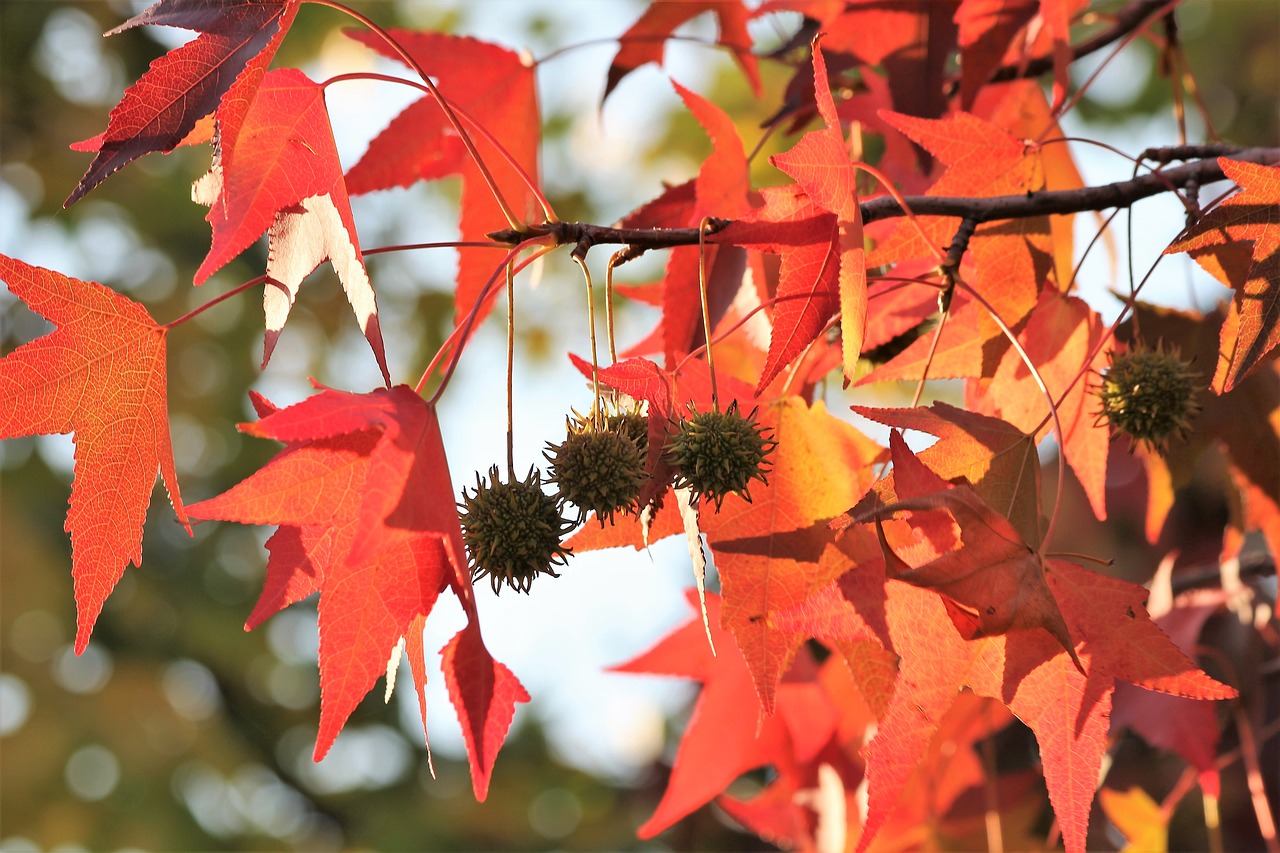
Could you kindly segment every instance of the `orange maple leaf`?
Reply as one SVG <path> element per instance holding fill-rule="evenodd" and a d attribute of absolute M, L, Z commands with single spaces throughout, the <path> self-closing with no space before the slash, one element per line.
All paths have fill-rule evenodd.
<path fill-rule="evenodd" d="M 1041 539 L 1041 524 L 1039 500 L 1040 468 L 1034 438 L 1003 420 L 958 408 L 942 402 L 935 402 L 931 407 L 895 408 L 852 407 L 856 413 L 888 426 L 921 431 L 938 437 L 939 441 L 920 453 L 919 459 L 944 480 L 965 479 L 988 504 L 1009 519 L 1024 541 L 1037 546 Z M 890 500 L 895 475 L 891 472 L 873 487 L 884 496 L 885 503 Z M 833 523 L 839 528 L 847 527 L 857 513 L 867 507 L 859 505 Z"/>
<path fill-rule="evenodd" d="M 75 472 L 65 530 L 70 534 L 77 614 L 76 653 L 84 651 L 102 606 L 129 563 L 142 564 L 142 529 L 158 469 L 179 520 L 190 530 L 177 482 L 167 412 L 166 327 L 157 325 L 145 308 L 97 282 L 86 282 L 0 255 L 0 276 L 13 294 L 59 327 L 54 332 L 22 346 L 0 361 L 0 438 L 73 432 L 75 444 Z"/>
<path fill-rule="evenodd" d="M 1181 238 L 1166 249 L 1166 253 L 1187 252 L 1236 291 L 1228 323 L 1224 326 L 1213 387 L 1220 393 L 1231 391 L 1235 385 L 1272 356 L 1280 340 L 1280 167 L 1258 165 L 1219 158 L 1224 174 L 1243 189 L 1210 211 Z M 1247 258 L 1238 246 L 1251 243 L 1252 251 Z"/>
<path fill-rule="evenodd" d="M 1089 809 L 1106 740 L 1111 699 L 1116 680 L 1124 680 L 1152 690 L 1201 699 L 1232 698 L 1237 692 L 1204 674 L 1157 627 L 1143 607 L 1147 590 L 1059 560 L 1044 560 L 1042 576 L 1045 592 L 1069 629 L 1070 651 L 1048 631 L 1012 629 L 997 635 L 968 639 L 955 629 L 956 609 L 934 591 L 890 578 L 886 585 L 885 616 L 894 651 L 902 658 L 894 696 L 867 751 L 870 809 L 859 849 L 863 851 L 890 814 L 944 714 L 963 687 L 1000 700 L 1033 730 L 1039 743 L 1049 794 L 1069 851 L 1083 850 Z M 938 492 L 938 480 L 901 445 L 895 453 L 898 498 L 908 501 Z M 958 559 L 941 555 L 933 566 L 954 566 Z M 988 612 L 979 606 L 978 620 Z"/>
<path fill-rule="evenodd" d="M 1083 301 L 1048 287 L 1018 337 L 1054 401 L 1063 433 L 1060 437 L 1065 457 L 1084 489 L 1096 518 L 1106 519 L 1106 475 L 1110 438 L 1106 422 L 1098 417 L 1100 406 L 1089 387 L 1109 364 L 1100 345 L 1104 325 L 1097 313 Z M 1011 348 L 1006 351 L 992 378 L 970 386 L 969 401 L 973 411 L 994 413 L 1017 428 L 1042 438 L 1053 428 L 1047 399 L 1017 351 Z"/>
<path fill-rule="evenodd" d="M 718 512 L 704 519 L 703 528 L 721 578 L 723 623 L 733 634 L 753 676 L 764 714 L 773 713 L 775 688 L 804 637 L 779 629 L 771 622 L 771 614 L 794 607 L 825 584 L 841 569 L 842 562 L 822 559 L 824 552 L 835 549 L 833 534 L 826 524 L 868 486 L 870 462 L 880 454 L 880 448 L 845 422 L 829 414 L 820 401 L 811 407 L 793 397 L 762 411 L 762 422 L 770 426 L 778 446 L 768 459 L 772 467 L 767 486 L 753 485 L 749 502 L 735 495 L 726 499 Z"/>

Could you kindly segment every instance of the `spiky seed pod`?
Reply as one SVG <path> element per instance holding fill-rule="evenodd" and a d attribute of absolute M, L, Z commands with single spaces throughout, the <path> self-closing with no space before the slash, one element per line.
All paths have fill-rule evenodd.
<path fill-rule="evenodd" d="M 478 475 L 474 494 L 462 491 L 461 518 L 464 542 L 471 559 L 473 578 L 477 580 L 488 574 L 495 594 L 503 581 L 516 591 L 528 592 L 535 577 L 542 572 L 558 578 L 552 564 L 564 565 L 570 551 L 562 546 L 561 538 L 573 528 L 573 523 L 562 517 L 557 499 L 542 490 L 541 474 L 533 467 L 524 480 L 501 481 L 497 465 L 491 467 L 487 481 Z"/>
<path fill-rule="evenodd" d="M 767 483 L 765 459 L 776 445 L 755 422 L 756 410 L 743 417 L 735 401 L 723 412 L 718 411 L 698 412 L 694 406 L 668 446 L 667 458 L 677 473 L 675 483 L 677 488 L 690 487 L 697 497 L 705 496 L 713 500 L 719 512 L 724 496 L 736 494 L 749 501 L 748 487 L 753 478 Z"/>
<path fill-rule="evenodd" d="M 648 444 L 648 419 L 638 408 L 607 415 L 605 422 L 606 430 L 617 433 L 635 442 L 643 463 L 647 452 Z"/>
<path fill-rule="evenodd" d="M 1094 392 L 1103 406 L 1098 418 L 1107 420 L 1114 429 L 1129 436 L 1132 443 L 1143 442 L 1152 450 L 1163 452 L 1171 438 L 1186 433 L 1199 409 L 1197 401 L 1197 375 L 1175 350 L 1167 352 L 1161 343 L 1153 350 L 1137 343 L 1123 354 L 1108 353 L 1110 364 Z"/>
<path fill-rule="evenodd" d="M 644 453 L 637 439 L 629 434 L 637 427 L 625 413 L 605 418 L 606 428 L 597 430 L 589 417 L 567 420 L 567 438 L 558 445 L 549 444 L 544 454 L 551 466 L 549 480 L 557 485 L 561 497 L 577 506 L 583 516 L 593 511 L 601 524 L 612 523 L 615 512 L 631 513 L 638 509 L 638 499 L 645 473 Z M 644 419 L 636 414 L 643 427 Z"/>

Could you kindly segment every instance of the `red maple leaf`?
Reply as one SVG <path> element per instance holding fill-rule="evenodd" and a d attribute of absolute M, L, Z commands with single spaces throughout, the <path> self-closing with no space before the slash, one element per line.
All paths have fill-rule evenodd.
<path fill-rule="evenodd" d="M 1063 434 L 1060 438 L 1065 458 L 1084 488 L 1096 518 L 1106 519 L 1106 475 L 1110 438 L 1106 422 L 1098 417 L 1099 403 L 1089 392 L 1090 383 L 1108 367 L 1101 343 L 1103 322 L 1089 304 L 1051 288 L 1046 289 L 1018 337 L 1055 403 Z M 992 379 L 969 385 L 970 410 L 995 414 L 1022 431 L 1044 437 L 1053 427 L 1048 401 L 1017 350 L 1007 349 Z"/>
<path fill-rule="evenodd" d="M 97 282 L 86 282 L 0 255 L 0 276 L 13 294 L 58 327 L 54 332 L 22 346 L 0 360 L 0 438 L 73 432 L 75 444 L 75 472 L 65 530 L 70 534 L 77 614 L 76 653 L 84 651 L 103 605 L 129 563 L 141 565 L 143 523 L 159 470 L 179 520 L 189 528 L 176 477 L 167 410 L 166 327 L 157 325 L 145 308 Z"/>
<path fill-rule="evenodd" d="M 711 139 L 713 148 L 693 181 L 671 187 L 621 220 L 624 228 L 700 227 L 705 217 L 735 217 L 746 210 L 749 181 L 746 153 L 733 122 L 719 107 L 675 82 L 674 88 Z M 705 342 L 699 276 L 699 246 L 685 246 L 672 249 L 660 289 L 662 314 L 659 326 L 646 340 L 655 344 L 660 342 L 666 365 L 671 370 L 688 353 Z M 712 329 L 722 320 L 739 289 L 744 286 L 745 254 L 738 248 L 709 242 L 705 249 L 704 264 Z M 653 351 L 654 347 L 633 347 L 627 354 L 637 355 Z"/>
<path fill-rule="evenodd" d="M 654 814 L 637 830 L 639 838 L 653 837 L 721 793 L 733 780 L 751 768 L 788 761 L 794 752 L 794 740 L 825 742 L 836 725 L 835 710 L 804 682 L 813 680 L 797 675 L 813 669 L 812 659 L 796 662 L 797 678 L 783 687 L 780 705 L 795 705 L 794 711 L 808 725 L 794 726 L 784 711 L 760 721 L 742 709 L 755 701 L 751 675 L 740 653 L 719 634 L 721 599 L 712 593 L 706 594 L 706 608 L 718 653 L 711 653 L 701 618 L 694 618 L 671 633 L 650 650 L 629 662 L 613 667 L 613 671 L 679 676 L 695 679 L 703 685 L 675 758 L 667 788 Z M 686 597 L 696 612 L 699 608 L 697 591 L 689 590 Z"/>
<path fill-rule="evenodd" d="M 619 49 L 610 66 L 606 85 L 602 98 L 602 103 L 626 75 L 645 64 L 662 62 L 666 41 L 672 37 L 675 29 L 705 12 L 713 12 L 719 24 L 717 43 L 731 50 L 735 59 L 742 68 L 757 95 L 762 91 L 757 61 L 752 51 L 753 41 L 747 29 L 750 13 L 740 0 L 655 0 L 640 17 L 619 39 Z"/>
<path fill-rule="evenodd" d="M 822 51 L 816 42 L 813 49 L 815 101 L 826 127 L 806 134 L 791 150 L 770 158 L 772 163 L 795 180 L 800 192 L 790 187 L 765 192 L 765 205 L 718 235 L 719 240 L 782 254 L 783 260 L 777 295 L 779 300 L 769 354 L 756 389 L 758 393 L 821 334 L 830 316 L 840 313 L 845 379 L 851 379 L 862 347 L 867 317 L 867 295 L 862 220 L 856 187 L 856 170 L 847 152 L 830 90 Z"/>
<path fill-rule="evenodd" d="M 866 734 L 873 729 L 876 717 L 863 698 L 845 661 L 833 655 L 822 664 L 814 678 L 821 694 L 811 710 L 822 716 L 830 705 L 838 715 L 835 726 L 828 728 L 819 715 L 809 721 L 793 715 L 793 731 L 803 726 L 804 740 L 793 740 L 793 751 L 786 761 L 774 760 L 774 778 L 763 791 L 746 801 L 724 793 L 715 802 L 748 830 L 783 849 L 817 850 L 817 837 L 829 842 L 859 825 L 858 788 L 864 774 L 859 752 Z M 784 715 L 799 710 L 788 695 L 779 709 Z M 783 690 L 788 693 L 798 686 L 788 681 Z M 825 742 L 816 739 L 828 735 Z"/>
<path fill-rule="evenodd" d="M 219 117 L 219 128 L 224 144 L 236 139 L 243 116 L 275 52 L 296 15 L 298 0 L 162 0 L 107 33 L 111 35 L 144 24 L 180 27 L 197 31 L 202 35 L 155 60 L 146 73 L 125 91 L 123 98 L 111 112 L 107 129 L 99 138 L 87 141 L 98 153 L 63 207 L 76 202 L 112 173 L 146 153 L 157 151 L 168 152 L 183 142 L 200 121 L 224 103 L 228 106 Z"/>
<path fill-rule="evenodd" d="M 507 160 L 508 155 L 532 180 L 537 181 L 541 121 L 536 88 L 536 69 L 525 56 L 500 46 L 474 39 L 443 34 L 394 29 L 390 34 L 436 82 L 442 95 L 470 120 L 463 123 L 500 192 L 516 215 L 529 218 L 537 214 L 536 198 L 519 172 Z M 346 182 L 350 193 L 359 194 L 460 174 L 462 189 L 459 229 L 461 241 L 485 241 L 488 233 L 508 224 L 478 166 L 471 159 L 433 96 L 428 95 L 409 105 L 373 139 L 362 158 L 349 171 Z M 475 305 L 498 260 L 490 253 L 472 250 L 460 252 L 454 322 L 461 323 Z M 365 30 L 351 30 L 346 35 L 389 58 L 404 61 L 381 38 Z M 501 150 L 474 126 L 490 130 L 502 146 Z"/>
<path fill-rule="evenodd" d="M 824 0 L 771 0 L 760 7 L 760 13 L 789 9 L 801 12 L 815 22 L 814 31 L 823 33 L 824 45 L 830 53 L 848 55 L 865 68 L 884 67 L 895 109 L 913 115 L 937 117 L 947 110 L 943 84 L 950 52 L 955 45 L 956 29 L 952 19 L 958 0 L 879 0 L 862 3 L 835 3 Z"/>
<path fill-rule="evenodd" d="M 1059 560 L 1044 560 L 1042 576 L 1048 595 L 1070 629 L 1071 651 L 1047 631 L 1013 629 L 1004 634 L 966 639 L 955 629 L 957 609 L 933 591 L 891 579 L 887 582 L 885 615 L 892 646 L 901 659 L 894 695 L 867 752 L 870 810 L 859 850 L 864 849 L 892 812 L 913 769 L 918 764 L 942 716 L 962 687 L 1000 700 L 1034 731 L 1039 744 L 1049 793 L 1069 850 L 1083 850 L 1089 808 L 1097 783 L 1115 680 L 1122 680 L 1167 693 L 1209 699 L 1231 698 L 1236 692 L 1203 674 L 1153 623 L 1143 607 L 1146 590 Z M 900 445 L 895 452 L 895 487 L 902 502 L 938 494 L 938 478 Z M 955 566 L 962 550 L 937 554 L 931 568 Z M 918 550 L 928 550 L 928 538 L 917 538 Z M 1007 533 L 999 538 L 1027 549 Z M 991 613 L 979 604 L 977 619 Z"/>
<path fill-rule="evenodd" d="M 1167 253 L 1187 251 L 1236 292 L 1228 322 L 1224 325 L 1213 388 L 1220 393 L 1231 391 L 1237 383 L 1273 356 L 1280 339 L 1280 167 L 1271 167 L 1219 158 L 1224 174 L 1243 189 L 1210 211 L 1181 238 L 1166 249 Z M 1240 244 L 1251 244 L 1252 252 L 1246 256 Z"/>
<path fill-rule="evenodd" d="M 400 638 L 420 628 L 442 589 L 451 586 L 461 599 L 470 622 L 442 651 L 446 682 L 463 725 L 477 798 L 485 797 L 494 757 L 511 721 L 515 703 L 529 697 L 507 668 L 491 658 L 481 638 L 436 411 L 405 385 L 361 394 L 325 390 L 289 408 L 268 412 L 260 421 L 242 426 L 245 432 L 286 442 L 287 447 L 263 468 L 222 495 L 192 506 L 194 516 L 247 523 L 281 525 L 271 540 L 267 585 L 247 627 L 311 592 L 319 590 L 321 713 L 315 756 L 318 761 L 327 752 L 351 712 L 387 668 L 387 660 Z M 424 668 L 419 660 L 411 660 L 421 690 Z"/>
<path fill-rule="evenodd" d="M 1114 729 L 1129 728 L 1153 746 L 1174 752 L 1198 771 L 1200 785 L 1216 796 L 1219 783 L 1217 760 L 1220 729 L 1218 709 L 1207 702 L 1143 690 L 1124 683 L 1117 685 L 1111 721 Z M 1227 612 L 1228 593 L 1221 589 L 1193 591 L 1177 598 L 1166 612 L 1153 616 L 1157 625 L 1190 657 L 1196 654 L 1206 622 L 1213 616 Z M 1168 590 L 1168 575 L 1163 579 Z"/>
<path fill-rule="evenodd" d="M 266 325 L 263 366 L 269 361 L 303 279 L 325 260 L 330 260 L 341 281 L 363 333 L 371 345 L 385 380 L 389 381 L 374 292 L 365 269 L 322 88 L 295 69 L 279 69 L 266 74 L 234 140 L 220 138 L 211 171 L 194 186 L 193 198 L 208 206 L 213 235 L 211 250 L 194 277 L 199 285 L 264 233 L 269 231 L 268 283 L 264 290 Z"/>
<path fill-rule="evenodd" d="M 757 387 L 757 393 L 762 392 L 785 366 L 801 354 L 808 345 L 822 333 L 828 321 L 839 310 L 839 288 L 840 258 L 838 224 L 836 216 L 818 207 L 802 188 L 793 186 L 763 188 L 764 203 L 717 234 L 713 239 L 780 255 L 781 263 L 768 356 Z"/>
<path fill-rule="evenodd" d="M 1021 66 L 1031 59 L 1052 54 L 1054 77 L 1053 87 L 1055 107 L 1063 103 L 1069 82 L 1068 69 L 1071 59 L 1070 18 L 1087 5 L 1087 0 L 963 0 L 955 14 L 961 58 L 961 101 L 964 109 L 971 108 L 980 88 L 988 82 L 999 65 Z"/>
<path fill-rule="evenodd" d="M 875 491 L 870 494 L 869 507 L 858 514 L 859 521 L 874 521 L 889 577 L 944 594 L 949 615 L 963 637 L 970 639 L 1040 626 L 1050 633 L 1077 662 L 1073 641 L 1057 604 L 1047 586 L 1045 561 L 1023 540 L 1011 523 L 988 505 L 969 485 L 951 485 L 927 467 L 908 449 L 899 432 L 893 430 L 889 439 L 896 484 L 914 494 L 884 505 Z M 909 513 L 911 531 L 940 554 L 913 567 L 898 556 L 885 534 L 885 521 L 903 512 Z M 951 539 L 948 518 L 959 528 L 958 542 Z M 929 535 L 930 527 L 941 522 L 943 527 Z"/>

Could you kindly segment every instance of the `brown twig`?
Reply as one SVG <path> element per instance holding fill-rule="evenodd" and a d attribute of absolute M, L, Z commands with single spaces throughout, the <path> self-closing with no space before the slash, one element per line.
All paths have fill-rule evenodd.
<path fill-rule="evenodd" d="M 949 216 L 974 219 L 976 223 L 1027 218 L 1053 214 L 1068 214 L 1128 207 L 1140 200 L 1192 184 L 1201 186 L 1225 178 L 1216 159 L 1199 159 L 1181 166 L 1149 173 L 1129 180 L 1071 190 L 1045 191 L 1021 195 L 985 197 L 909 196 L 903 199 L 916 215 Z M 486 235 L 492 240 L 511 245 L 534 236 L 551 236 L 557 245 L 577 244 L 585 240 L 592 244 L 620 244 L 642 249 L 664 249 L 698 244 L 701 231 L 696 227 L 667 229 L 622 228 L 577 222 L 555 222 L 532 225 L 521 231 L 503 229 Z M 864 224 L 905 215 L 902 206 L 893 197 L 883 196 L 863 202 L 861 207 Z M 1226 153 L 1234 160 L 1264 165 L 1280 165 L 1280 147 L 1232 148 Z M 711 219 L 711 231 L 705 232 L 713 243 L 715 235 L 731 224 L 731 220 Z"/>

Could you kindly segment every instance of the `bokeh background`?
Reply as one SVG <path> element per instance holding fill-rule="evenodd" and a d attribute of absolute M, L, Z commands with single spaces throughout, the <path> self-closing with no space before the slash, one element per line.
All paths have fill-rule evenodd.
<path fill-rule="evenodd" d="M 402 688 L 387 706 L 372 695 L 360 706 L 324 763 L 310 762 L 318 710 L 314 606 L 296 605 L 251 634 L 240 630 L 262 583 L 266 530 L 206 523 L 188 540 L 157 489 L 145 542 L 145 564 L 125 572 L 84 655 L 74 656 L 69 546 L 62 528 L 72 464 L 69 436 L 4 441 L 0 468 L 0 850 L 740 849 L 762 846 L 707 809 L 650 843 L 633 834 L 658 801 L 693 692 L 690 684 L 606 673 L 605 668 L 637 654 L 688 616 L 680 590 L 690 582 L 688 559 L 679 543 L 659 543 L 649 554 L 609 553 L 578 556 L 559 581 L 544 581 L 527 597 L 479 590 L 487 639 L 535 697 L 519 710 L 485 804 L 475 804 L 453 711 L 438 681 L 428 686 L 435 779 L 428 773 L 412 691 Z M 66 146 L 100 131 L 122 90 L 186 33 L 147 26 L 104 40 L 100 34 L 148 5 L 128 0 L 5 0 L 0 6 L 0 252 L 118 288 L 167 321 L 261 271 L 265 253 L 256 246 L 199 289 L 189 283 L 209 244 L 204 209 L 190 202 L 188 184 L 209 168 L 207 148 L 144 157 L 67 212 L 60 205 L 90 159 Z M 601 112 L 599 102 L 615 38 L 640 14 L 643 3 L 610 1 L 353 2 L 382 23 L 470 34 L 544 57 L 569 44 L 587 45 L 547 61 L 539 79 L 545 125 L 543 179 L 562 218 L 609 222 L 695 171 L 709 144 L 671 90 L 667 74 L 731 111 L 750 149 L 777 97 L 757 102 L 724 54 L 693 43 L 672 43 L 665 70 L 649 67 L 629 77 Z M 231 299 L 171 336 L 170 408 L 180 480 L 188 502 L 218 494 L 271 457 L 274 445 L 240 436 L 234 424 L 253 418 L 245 392 L 252 387 L 283 406 L 308 395 L 308 377 L 355 391 L 375 387 L 376 369 L 328 266 L 308 280 L 268 371 L 259 371 L 263 322 L 255 298 Z M 1267 0 L 1189 0 L 1179 13 L 1180 32 L 1216 132 L 1228 142 L 1275 145 L 1280 137 L 1280 4 Z M 588 351 L 579 275 L 565 257 L 554 257 L 521 292 L 518 312 L 517 467 L 541 461 L 540 447 L 561 437 L 566 413 L 589 406 L 589 392 L 563 353 Z M 370 258 L 394 380 L 415 380 L 448 329 L 454 257 L 438 250 Z M 1065 126 L 1068 133 L 1107 141 L 1132 153 L 1177 139 L 1154 49 L 1140 41 L 1109 64 Z M 445 440 L 458 487 L 504 456 L 502 328 L 500 315 L 481 330 L 442 405 Z M 457 185 L 449 181 L 352 200 L 364 247 L 453 238 Z M 400 73 L 339 33 L 340 15 L 305 6 L 275 62 L 302 67 L 316 79 L 365 68 Z M 394 87 L 349 83 L 329 90 L 340 150 L 348 166 L 409 97 Z M 1134 264 L 1144 270 L 1180 225 L 1179 208 L 1156 201 L 1140 205 L 1132 223 Z M 1180 258 L 1170 260 L 1163 301 L 1207 307 L 1221 295 Z M 49 328 L 0 288 L 4 353 Z M 1081 279 L 1098 294 L 1122 280 L 1128 242 L 1119 230 L 1110 253 L 1099 252 Z M 1098 149 L 1080 148 L 1078 165 L 1089 183 L 1127 178 L 1131 165 Z M 428 648 L 438 648 L 461 625 L 461 613 L 442 605 L 429 622 Z M 622 342 L 637 340 L 655 319 L 646 306 L 628 304 L 619 317 Z M 799 21 L 779 14 L 756 22 L 759 41 L 777 44 Z M 629 282 L 657 280 L 661 256 L 624 268 Z M 778 181 L 764 156 L 792 143 L 779 135 L 755 162 L 758 183 Z M 705 17 L 681 31 L 696 38 L 715 34 Z M 1116 542 L 1137 560 L 1155 560 L 1148 548 Z M 770 93 L 785 83 L 785 73 L 765 67 Z M 835 387 L 827 402 L 845 412 L 850 399 Z M 898 389 L 880 389 L 872 399 L 901 402 Z M 1191 140 L 1208 133 L 1193 114 Z M 1097 225 L 1081 221 L 1081 246 Z"/>

